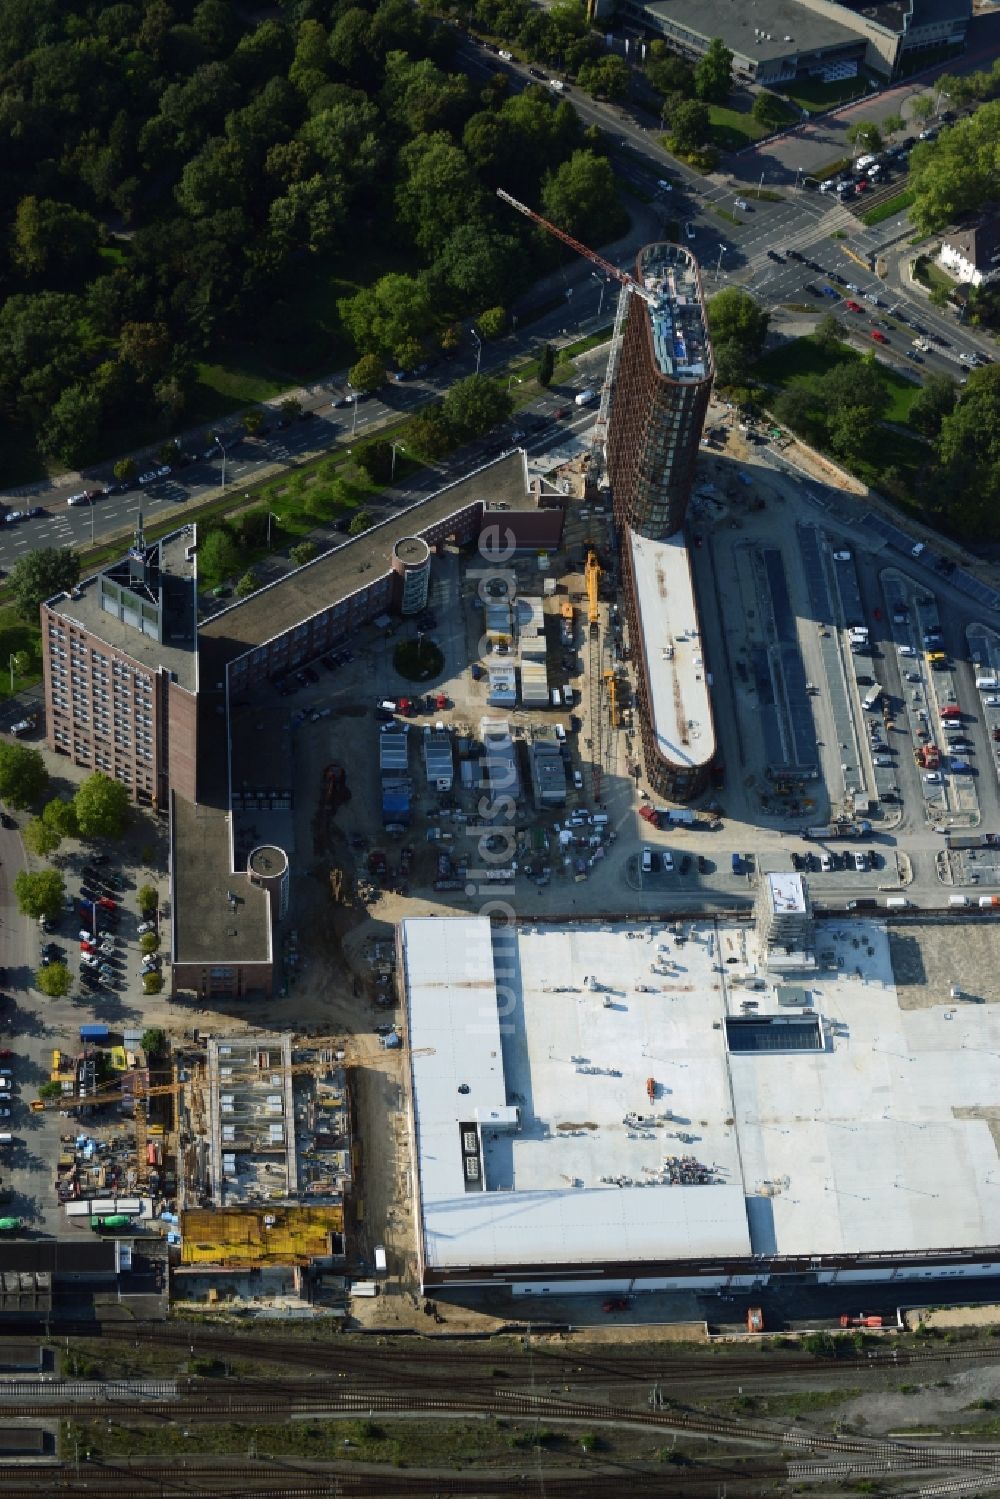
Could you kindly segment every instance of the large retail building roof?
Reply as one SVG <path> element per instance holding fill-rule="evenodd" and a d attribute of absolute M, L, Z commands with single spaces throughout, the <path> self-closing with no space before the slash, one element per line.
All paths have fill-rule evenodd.
<path fill-rule="evenodd" d="M 822 922 L 817 929 L 818 969 L 801 990 L 802 1007 L 791 1011 L 762 975 L 751 929 L 714 923 L 688 927 L 638 926 L 521 927 L 512 937 L 492 932 L 485 917 L 407 920 L 403 926 L 424 1255 L 430 1267 L 532 1266 L 717 1257 L 907 1255 L 1000 1245 L 1000 1167 L 992 1117 L 1000 1085 L 1000 1006 L 947 1003 L 903 1008 L 893 980 L 887 932 L 880 923 Z M 482 1190 L 469 1190 L 464 1176 L 459 1123 L 483 1126 Z M 687 1154 L 709 1169 L 715 1185 L 666 1185 L 665 1161 Z"/>

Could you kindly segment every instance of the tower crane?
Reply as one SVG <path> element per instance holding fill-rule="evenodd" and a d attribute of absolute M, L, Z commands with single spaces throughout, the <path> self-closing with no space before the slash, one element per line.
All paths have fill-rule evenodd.
<path fill-rule="evenodd" d="M 496 188 L 496 195 L 503 201 L 553 235 L 616 281 L 630 294 L 637 294 L 650 305 L 655 305 L 655 297 L 632 276 L 625 272 L 518 200 L 502 188 Z"/>
<path fill-rule="evenodd" d="M 605 375 L 597 417 L 592 431 L 591 444 L 591 456 L 599 468 L 603 466 L 612 391 L 616 373 L 624 321 L 630 297 L 635 294 L 650 306 L 655 305 L 656 298 L 630 274 L 621 270 L 588 247 L 518 200 L 501 187 L 495 191 L 500 199 L 561 241 L 619 284 L 620 289 Z"/>

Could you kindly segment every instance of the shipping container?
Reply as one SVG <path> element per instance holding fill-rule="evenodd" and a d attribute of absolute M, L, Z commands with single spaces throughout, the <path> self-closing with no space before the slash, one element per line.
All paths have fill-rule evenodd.
<path fill-rule="evenodd" d="M 381 1245 L 376 1245 L 373 1250 L 375 1271 L 377 1275 L 387 1275 L 387 1261 L 385 1248 Z"/>
<path fill-rule="evenodd" d="M 378 1284 L 373 1280 L 367 1281 L 357 1281 L 352 1283 L 349 1294 L 353 1297 L 359 1297 L 372 1298 L 378 1295 Z"/>
<path fill-rule="evenodd" d="M 110 1034 L 108 1025 L 94 1024 L 88 1024 L 86 1025 L 81 1025 L 79 1033 L 81 1040 L 107 1040 Z"/>

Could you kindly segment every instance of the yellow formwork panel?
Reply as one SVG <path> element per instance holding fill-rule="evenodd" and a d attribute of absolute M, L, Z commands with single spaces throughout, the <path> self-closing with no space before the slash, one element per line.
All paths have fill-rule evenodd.
<path fill-rule="evenodd" d="M 309 1207 L 286 1207 L 270 1206 L 266 1209 L 188 1210 L 181 1214 L 181 1263 L 189 1265 L 219 1263 L 234 1265 L 280 1264 L 304 1262 L 330 1253 L 330 1234 L 343 1232 L 343 1208 L 339 1206 Z"/>

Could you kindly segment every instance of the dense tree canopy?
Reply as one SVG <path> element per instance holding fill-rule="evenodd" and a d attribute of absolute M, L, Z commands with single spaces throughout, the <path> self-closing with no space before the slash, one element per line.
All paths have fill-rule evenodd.
<path fill-rule="evenodd" d="M 34 919 L 44 917 L 55 921 L 61 916 L 65 894 L 65 885 L 62 875 L 53 869 L 33 872 L 21 869 L 15 877 L 15 895 L 22 914 Z"/>
<path fill-rule="evenodd" d="M 770 315 L 749 293 L 733 286 L 718 293 L 708 302 L 708 316 L 709 328 L 714 345 L 737 344 L 748 358 L 755 358 L 762 353 L 770 322 Z"/>
<path fill-rule="evenodd" d="M 164 431 L 181 415 L 204 360 L 250 327 L 301 363 L 304 342 L 322 359 L 323 333 L 302 290 L 315 286 L 328 299 L 332 277 L 366 286 L 369 269 L 407 249 L 409 261 L 402 312 L 392 315 L 377 295 L 345 317 L 358 354 L 396 355 L 487 307 L 501 305 L 560 252 L 494 197 L 499 184 L 538 207 L 544 186 L 562 221 L 595 244 L 624 223 L 614 182 L 570 101 L 535 85 L 510 98 L 502 74 L 483 87 L 451 64 L 458 36 L 430 14 L 401 0 L 289 1 L 266 14 L 220 0 L 156 0 L 108 5 L 97 0 L 10 0 L 0 13 L 0 444 L 15 435 L 58 464 L 81 464 L 96 456 L 109 431 L 136 423 Z M 517 40 L 528 56 L 590 77 L 594 90 L 617 98 L 628 88 L 630 68 L 589 28 L 582 0 L 560 0 L 542 12 L 522 0 L 461 0 L 462 17 L 481 30 Z"/>
<path fill-rule="evenodd" d="M 47 787 L 49 778 L 41 752 L 21 743 L 0 743 L 0 798 L 14 809 L 23 810 L 33 805 L 41 796 Z"/>
<path fill-rule="evenodd" d="M 43 601 L 70 588 L 78 581 L 80 574 L 80 560 L 78 554 L 69 548 L 49 547 L 29 551 L 14 564 L 7 581 L 7 587 L 19 616 L 28 623 L 37 624 L 40 606 Z"/>
<path fill-rule="evenodd" d="M 74 797 L 74 808 L 80 836 L 88 839 L 118 837 L 124 829 L 130 813 L 131 799 L 127 788 L 120 782 L 97 772 L 83 780 Z"/>
<path fill-rule="evenodd" d="M 952 411 L 941 418 L 937 445 L 939 464 L 936 487 L 939 500 L 951 512 L 950 519 L 964 534 L 979 540 L 995 540 L 1000 534 L 1000 364 L 973 370 Z"/>
<path fill-rule="evenodd" d="M 943 130 L 937 140 L 917 144 L 911 153 L 909 186 L 916 193 L 910 214 L 917 227 L 927 234 L 941 229 L 961 214 L 978 208 L 997 194 L 997 163 L 1000 158 L 1000 104 L 999 100 L 980 106 L 974 113 Z"/>
<path fill-rule="evenodd" d="M 715 37 L 710 40 L 706 51 L 696 64 L 694 70 L 695 91 L 699 99 L 709 103 L 725 103 L 732 86 L 732 76 L 733 52 L 727 48 L 721 38 Z"/>

